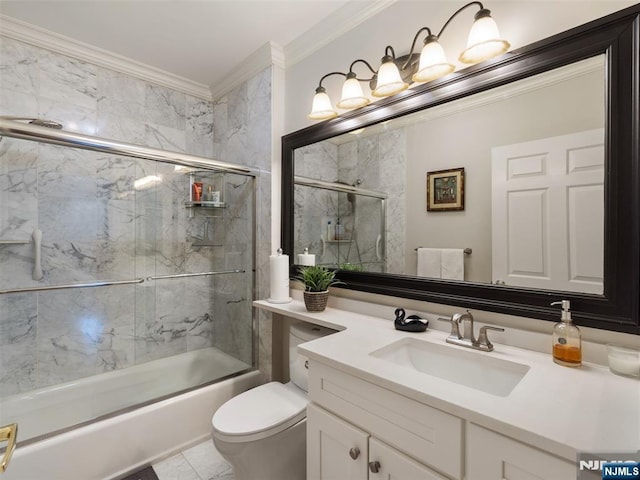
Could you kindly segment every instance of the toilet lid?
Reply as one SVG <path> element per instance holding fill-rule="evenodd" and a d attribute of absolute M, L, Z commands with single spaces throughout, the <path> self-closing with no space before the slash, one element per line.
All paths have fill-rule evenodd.
<path fill-rule="evenodd" d="M 212 419 L 212 424 L 215 436 L 222 440 L 232 442 L 244 442 L 253 441 L 273 435 L 297 423 L 305 418 L 308 399 L 305 393 L 292 384 L 284 384 L 277 382 L 270 382 L 237 395 L 225 403 L 217 410 Z"/>

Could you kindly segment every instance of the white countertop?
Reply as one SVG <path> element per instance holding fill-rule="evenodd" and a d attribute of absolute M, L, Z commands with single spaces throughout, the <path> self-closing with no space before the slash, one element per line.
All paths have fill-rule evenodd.
<path fill-rule="evenodd" d="M 253 302 L 256 307 L 292 318 L 329 327 L 341 332 L 301 345 L 299 350 L 311 359 L 328 365 L 459 417 L 575 462 L 577 452 L 632 452 L 640 450 L 640 380 L 612 374 L 607 367 L 586 363 L 578 368 L 563 367 L 554 363 L 550 355 L 496 343 L 494 352 L 478 352 L 468 348 L 445 344 L 446 332 L 429 329 L 423 333 L 408 333 L 395 330 L 392 319 L 385 319 L 329 307 L 321 313 L 308 312 L 302 301 L 295 300 L 287 304 L 273 304 L 266 301 Z M 466 351 L 528 365 L 530 369 L 507 397 L 500 397 L 403 367 L 370 355 L 370 353 L 405 337 L 412 337 Z"/>

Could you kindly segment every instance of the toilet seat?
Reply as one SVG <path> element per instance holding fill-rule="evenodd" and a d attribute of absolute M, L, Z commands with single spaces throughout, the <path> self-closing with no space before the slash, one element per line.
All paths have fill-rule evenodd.
<path fill-rule="evenodd" d="M 280 432 L 294 425 L 305 418 L 308 399 L 304 392 L 291 383 L 285 384 L 277 382 L 270 382 L 237 395 L 225 403 L 217 410 L 212 419 L 213 433 L 219 439 L 230 443 L 248 442 L 262 439 Z"/>

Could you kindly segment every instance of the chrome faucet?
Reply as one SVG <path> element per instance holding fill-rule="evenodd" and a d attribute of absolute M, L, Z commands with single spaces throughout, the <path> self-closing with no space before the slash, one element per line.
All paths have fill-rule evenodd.
<path fill-rule="evenodd" d="M 438 320 L 451 323 L 451 331 L 445 342 L 457 345 L 489 352 L 494 350 L 493 344 L 489 340 L 487 334 L 487 330 L 504 331 L 502 327 L 484 326 L 480 328 L 479 335 L 477 340 L 474 335 L 473 317 L 469 311 L 465 313 L 456 313 L 450 318 L 438 318 Z"/>

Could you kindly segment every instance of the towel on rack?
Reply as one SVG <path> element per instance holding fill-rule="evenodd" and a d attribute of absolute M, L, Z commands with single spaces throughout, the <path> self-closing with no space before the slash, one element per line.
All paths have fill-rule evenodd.
<path fill-rule="evenodd" d="M 464 280 L 464 249 L 441 249 L 441 279 L 460 280 Z"/>
<path fill-rule="evenodd" d="M 423 248 L 421 247 L 417 249 L 417 275 L 419 276 L 435 278 L 441 278 L 441 249 L 429 248 Z"/>

